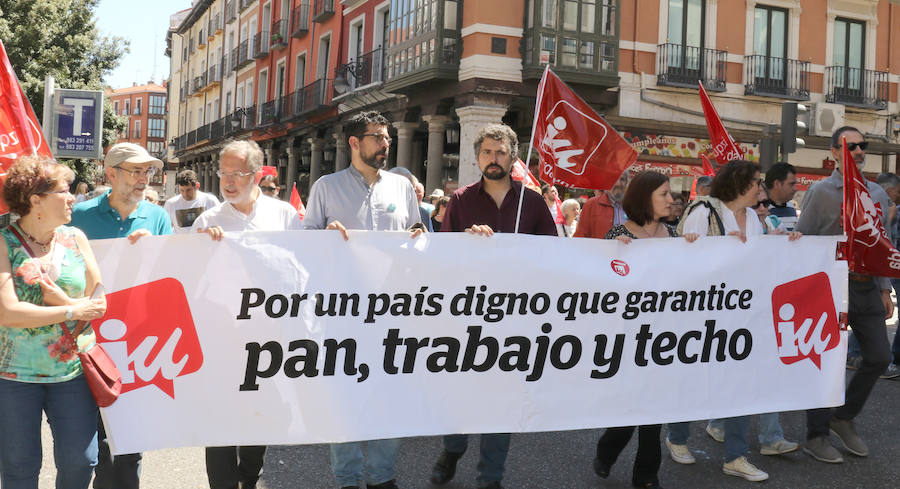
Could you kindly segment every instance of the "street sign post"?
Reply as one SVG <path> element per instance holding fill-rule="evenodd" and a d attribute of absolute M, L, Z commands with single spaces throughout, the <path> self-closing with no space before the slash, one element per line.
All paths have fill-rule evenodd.
<path fill-rule="evenodd" d="M 50 142 L 51 148 L 57 158 L 88 158 L 99 159 L 102 155 L 103 99 L 103 91 L 56 89 L 53 98 L 53 111 L 51 127 L 52 135 Z"/>

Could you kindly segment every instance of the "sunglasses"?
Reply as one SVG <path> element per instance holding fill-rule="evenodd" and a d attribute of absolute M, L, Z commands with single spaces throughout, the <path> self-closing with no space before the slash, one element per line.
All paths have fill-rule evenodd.
<path fill-rule="evenodd" d="M 868 146 L 868 142 L 864 141 L 865 142 L 855 143 L 847 143 L 847 147 L 849 151 L 854 151 L 858 148 L 864 151 L 866 150 Z M 841 148 L 841 144 L 836 147 Z"/>
<path fill-rule="evenodd" d="M 278 187 L 272 186 L 260 186 L 261 191 L 276 192 L 278 189 Z"/>
<path fill-rule="evenodd" d="M 755 207 L 758 207 L 763 206 L 768 207 L 769 205 L 769 201 L 768 199 L 766 200 L 759 200 L 756 205 Z"/>

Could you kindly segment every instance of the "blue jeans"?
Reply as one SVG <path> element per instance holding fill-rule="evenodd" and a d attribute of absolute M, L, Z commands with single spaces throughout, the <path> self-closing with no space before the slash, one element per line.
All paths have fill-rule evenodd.
<path fill-rule="evenodd" d="M 362 456 L 362 442 L 349 442 L 330 445 L 332 470 L 338 486 L 356 486 L 362 478 L 367 485 L 377 485 L 394 479 L 394 468 L 399 453 L 400 439 L 367 440 L 367 457 Z"/>
<path fill-rule="evenodd" d="M 505 468 L 505 464 L 511 441 L 511 435 L 507 433 L 498 433 L 494 434 L 481 434 L 480 447 L 480 457 L 477 466 L 478 475 L 476 481 L 479 486 L 502 481 Z M 466 451 L 468 444 L 468 435 L 461 434 L 443 436 L 444 449 L 448 452 L 461 455 Z"/>
<path fill-rule="evenodd" d="M 690 422 L 679 422 L 677 423 L 671 423 L 667 424 L 668 432 L 667 438 L 672 444 L 679 445 L 686 445 L 689 437 L 689 432 Z"/>
<path fill-rule="evenodd" d="M 56 383 L 29 383 L 0 379 L 0 485 L 4 489 L 33 489 L 38 487 L 38 479 L 42 463 L 41 427 L 42 411 L 46 413 L 54 441 L 54 458 L 57 470 L 56 489 L 87 489 L 91 480 L 93 469 L 97 462 L 97 424 L 98 408 L 82 375 L 69 381 Z"/>
<path fill-rule="evenodd" d="M 729 462 L 739 457 L 744 456 L 749 449 L 749 443 L 748 439 L 750 419 L 748 415 L 731 418 L 726 418 L 722 420 L 724 425 L 725 437 L 725 462 Z M 667 425 L 669 431 L 668 435 L 668 439 L 672 444 L 685 445 L 689 436 L 689 428 L 690 422 L 680 422 L 678 423 L 671 423 Z"/>
<path fill-rule="evenodd" d="M 760 444 L 770 444 L 778 441 L 784 439 L 783 431 L 779 421 L 779 413 L 764 413 L 759 415 L 759 430 L 758 439 Z M 724 419 L 715 419 L 709 421 L 709 426 L 724 430 Z"/>

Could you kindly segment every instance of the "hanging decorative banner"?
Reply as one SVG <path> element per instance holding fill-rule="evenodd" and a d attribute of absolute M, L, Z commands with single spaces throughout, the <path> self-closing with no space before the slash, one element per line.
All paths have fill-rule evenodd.
<path fill-rule="evenodd" d="M 807 236 L 790 243 L 785 235 L 752 237 L 744 244 L 732 237 L 703 238 L 692 244 L 682 239 L 646 239 L 626 245 L 618 241 L 501 234 L 487 238 L 458 232 L 410 238 L 408 233 L 350 232 L 349 242 L 330 231 L 227 233 L 222 243 L 201 234 L 142 238 L 133 246 L 125 239 L 92 241 L 108 292 L 109 312 L 93 324 L 99 340 L 123 373 L 122 395 L 101 412 L 116 454 L 183 446 L 303 444 L 455 433 L 530 432 L 661 423 L 840 405 L 843 401 L 846 340 L 837 318 L 846 308 L 847 263 L 834 260 L 837 237 Z M 767 257 L 767 267 L 753 267 L 761 255 Z"/>

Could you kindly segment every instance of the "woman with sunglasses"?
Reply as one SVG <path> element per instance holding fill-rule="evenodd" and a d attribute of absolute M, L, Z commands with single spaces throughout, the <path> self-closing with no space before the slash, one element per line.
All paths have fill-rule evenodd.
<path fill-rule="evenodd" d="M 262 177 L 259 183 L 259 187 L 263 195 L 270 196 L 268 197 L 278 198 L 278 193 L 280 188 L 274 175 L 269 174 Z"/>
<path fill-rule="evenodd" d="M 80 230 L 65 225 L 71 220 L 74 198 L 68 188 L 75 174 L 47 157 L 21 157 L 11 167 L 3 187 L 3 199 L 12 212 L 22 217 L 0 232 L 0 342 L 0 485 L 5 489 L 37 488 L 42 459 L 41 434 L 42 410 L 46 414 L 53 436 L 58 489 L 87 489 L 97 460 L 97 430 L 98 408 L 85 380 L 77 353 L 93 346 L 96 338 L 89 322 L 76 331 L 80 321 L 91 321 L 102 316 L 106 309 L 106 300 L 85 298 L 85 291 L 94 289 L 100 282 L 100 274 L 88 240 Z M 64 333 L 63 324 L 71 334 Z"/>

